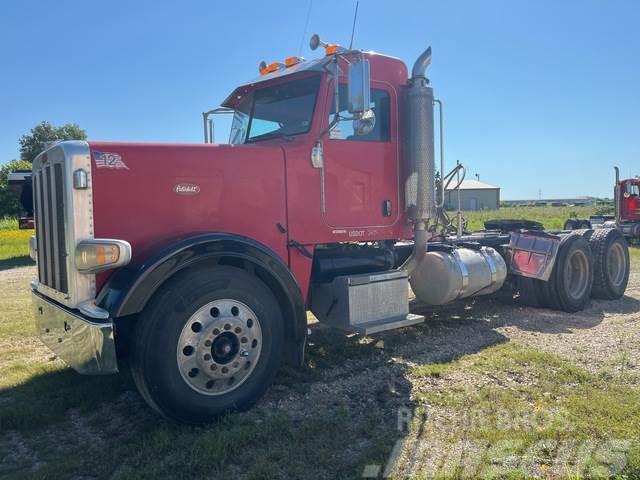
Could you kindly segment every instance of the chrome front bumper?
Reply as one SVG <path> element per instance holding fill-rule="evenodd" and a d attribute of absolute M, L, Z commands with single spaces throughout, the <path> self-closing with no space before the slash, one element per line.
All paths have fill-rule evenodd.
<path fill-rule="evenodd" d="M 98 321 L 86 318 L 77 311 L 65 308 L 49 300 L 37 292 L 32 290 L 32 297 L 34 316 L 38 334 L 43 342 L 47 346 L 68 365 L 81 374 L 91 375 L 108 374 L 118 372 L 114 335 L 113 323 L 110 319 L 103 321 Z"/>

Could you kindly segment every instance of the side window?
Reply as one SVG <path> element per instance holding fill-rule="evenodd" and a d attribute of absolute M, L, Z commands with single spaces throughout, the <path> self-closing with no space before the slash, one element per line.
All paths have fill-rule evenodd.
<path fill-rule="evenodd" d="M 638 185 L 636 184 L 627 183 L 626 186 L 626 192 L 631 196 L 639 196 L 640 193 Z"/>
<path fill-rule="evenodd" d="M 351 141 L 389 141 L 390 137 L 390 100 L 389 95 L 386 91 L 379 89 L 371 89 L 371 107 L 375 114 L 376 121 L 374 129 L 368 135 L 354 135 L 352 125 L 352 121 L 348 120 L 341 121 L 333 127 L 329 134 L 329 139 L 337 139 Z M 341 83 L 339 87 L 340 105 L 340 116 L 347 118 L 351 116 L 347 109 L 347 86 Z M 332 102 L 332 106 L 328 121 L 330 123 L 333 118 L 335 110 L 335 106 Z"/>

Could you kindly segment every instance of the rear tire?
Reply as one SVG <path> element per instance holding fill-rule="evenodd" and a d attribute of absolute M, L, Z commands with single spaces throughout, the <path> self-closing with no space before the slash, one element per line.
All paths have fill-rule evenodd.
<path fill-rule="evenodd" d="M 519 301 L 525 305 L 538 308 L 543 308 L 548 306 L 546 300 L 541 291 L 541 285 L 545 283 L 540 280 L 522 276 L 517 276 L 517 283 L 519 295 Z"/>
<path fill-rule="evenodd" d="M 550 308 L 571 313 L 583 310 L 589 302 L 593 285 L 593 258 L 589 242 L 580 235 L 572 234 L 564 237 L 561 241 L 557 258 L 552 272 L 549 281 L 540 285 L 540 291 L 544 301 Z"/>
<path fill-rule="evenodd" d="M 278 303 L 267 286 L 256 277 L 236 267 L 191 268 L 178 274 L 161 287 L 145 308 L 136 326 L 132 341 L 133 345 L 131 368 L 134 380 L 144 399 L 156 410 L 170 420 L 182 423 L 203 424 L 228 411 L 248 409 L 258 400 L 270 385 L 281 362 L 281 354 L 284 348 L 284 323 Z"/>
<path fill-rule="evenodd" d="M 630 258 L 627 244 L 621 232 L 616 229 L 597 229 L 590 236 L 589 241 L 594 257 L 594 281 L 592 294 L 594 298 L 613 300 L 623 296 L 627 286 L 630 272 Z"/>

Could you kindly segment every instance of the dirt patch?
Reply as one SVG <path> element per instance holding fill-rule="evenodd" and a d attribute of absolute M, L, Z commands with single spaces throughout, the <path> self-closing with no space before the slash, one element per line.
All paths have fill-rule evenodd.
<path fill-rule="evenodd" d="M 591 305 L 585 311 L 572 314 L 529 308 L 513 311 L 513 315 L 521 315 L 520 321 L 500 326 L 495 330 L 511 340 L 564 356 L 576 364 L 591 371 L 619 377 L 630 383 L 638 383 L 640 376 L 640 273 L 631 273 L 626 295 L 618 301 L 610 301 L 592 300 Z"/>

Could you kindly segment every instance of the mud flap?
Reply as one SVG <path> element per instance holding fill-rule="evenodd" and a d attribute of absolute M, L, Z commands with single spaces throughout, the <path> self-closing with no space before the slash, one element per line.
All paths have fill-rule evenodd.
<path fill-rule="evenodd" d="M 517 275 L 547 281 L 549 280 L 556 259 L 561 238 L 558 236 L 544 232 L 534 231 L 523 231 L 519 232 L 511 232 L 509 245 L 504 247 L 505 257 L 510 274 Z"/>

